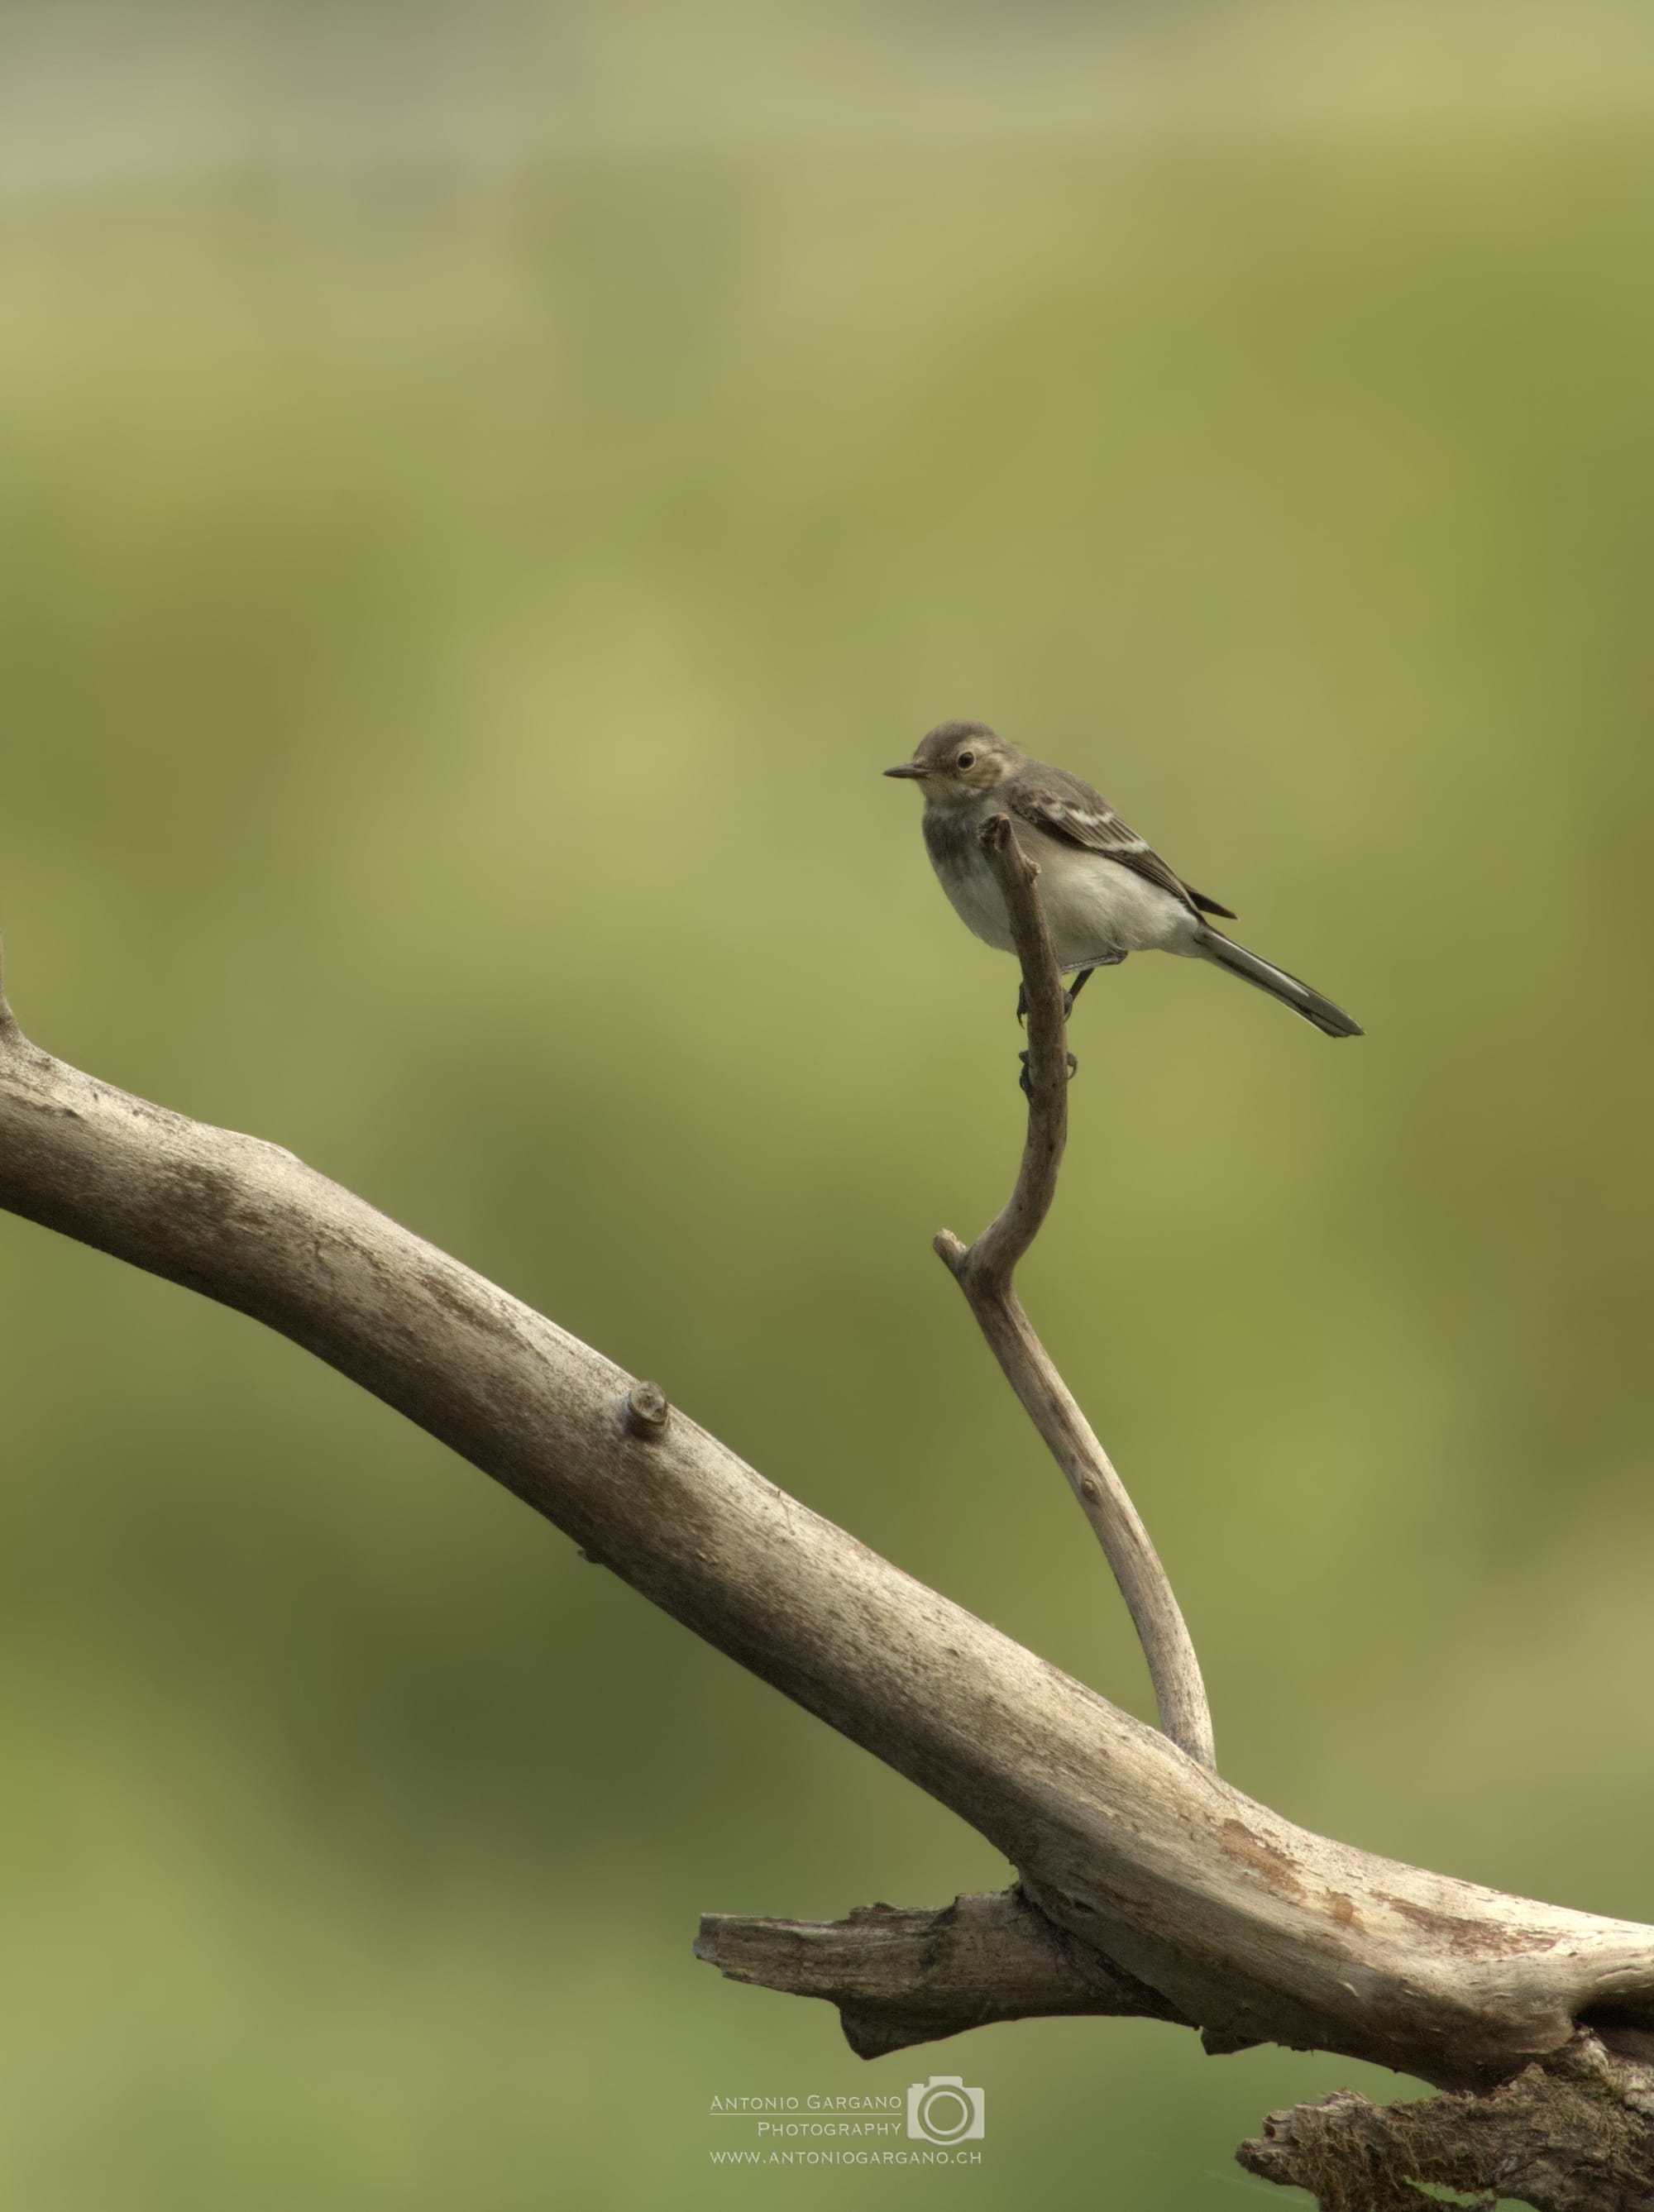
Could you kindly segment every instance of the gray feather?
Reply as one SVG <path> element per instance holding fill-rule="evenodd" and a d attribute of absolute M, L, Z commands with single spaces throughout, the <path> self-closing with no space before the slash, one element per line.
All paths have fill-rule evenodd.
<path fill-rule="evenodd" d="M 1192 913 L 1197 911 L 1197 898 L 1147 842 L 1126 824 L 1109 802 L 1082 780 L 1061 769 L 1031 760 L 1001 790 L 1015 814 L 1052 836 L 1097 853 L 1166 890 Z"/>
<path fill-rule="evenodd" d="M 1360 1026 L 1333 1003 L 1298 979 L 1268 962 L 1208 926 L 1201 929 L 1197 941 L 1199 954 L 1283 1002 L 1326 1035 L 1337 1038 L 1365 1034 Z"/>

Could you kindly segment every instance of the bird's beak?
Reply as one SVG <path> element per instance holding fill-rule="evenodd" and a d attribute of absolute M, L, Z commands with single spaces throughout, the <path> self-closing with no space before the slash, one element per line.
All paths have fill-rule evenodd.
<path fill-rule="evenodd" d="M 909 761 L 885 769 L 883 774 L 889 777 L 916 780 L 924 778 L 929 772 L 927 769 L 915 762 Z"/>

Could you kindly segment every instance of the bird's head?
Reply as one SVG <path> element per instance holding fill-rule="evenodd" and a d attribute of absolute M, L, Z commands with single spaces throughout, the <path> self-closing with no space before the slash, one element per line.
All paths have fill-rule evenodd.
<path fill-rule="evenodd" d="M 966 804 L 1014 776 L 1025 759 L 1019 750 L 982 723 L 952 720 L 931 730 L 921 741 L 911 759 L 885 771 L 887 775 L 922 781 L 927 805 Z"/>

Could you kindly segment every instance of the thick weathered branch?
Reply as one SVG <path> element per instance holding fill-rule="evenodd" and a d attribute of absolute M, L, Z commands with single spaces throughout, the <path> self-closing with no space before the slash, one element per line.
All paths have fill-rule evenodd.
<path fill-rule="evenodd" d="M 1028 1022 L 1028 1127 L 1016 1183 L 1006 1207 L 969 1248 L 945 1230 L 934 1246 L 954 1275 L 1005 1375 L 1061 1469 L 1104 1552 L 1129 1610 L 1147 1662 L 1162 1729 L 1203 1766 L 1216 1768 L 1212 1723 L 1198 1659 L 1164 1569 L 1117 1473 L 1028 1320 L 1013 1285 L 1014 1268 L 1030 1248 L 1053 1202 L 1067 1135 L 1067 1071 L 1063 985 L 1037 886 L 1037 868 L 1022 853 L 1007 816 L 989 820 L 982 843 L 1006 902 L 1023 976 Z"/>
<path fill-rule="evenodd" d="M 708 1915 L 702 1922 L 695 1954 L 731 1979 L 826 2001 L 839 2008 L 844 2034 L 857 2056 L 873 2057 L 994 2022 L 1037 2016 L 1107 2014 L 1179 2021 L 1181 2016 L 1157 1993 L 1066 1933 L 1014 1889 L 1000 1893 L 962 1896 L 939 1910 L 903 1909 L 880 1903 L 856 1910 L 842 1923 L 806 1923 L 761 1917 Z"/>
<path fill-rule="evenodd" d="M 1019 1869 L 1029 1899 L 1069 1934 L 1220 2042 L 1270 2039 L 1373 2059 L 1444 2086 L 1491 2085 L 1566 2043 L 1588 2008 L 1609 2008 L 1621 2026 L 1654 2027 L 1654 1929 L 1521 1899 L 1374 1856 L 1299 1829 L 1207 1771 L 1170 1742 L 780 1492 L 682 1413 L 635 1396 L 633 1376 L 279 1148 L 167 1112 L 66 1066 L 0 1028 L 0 1206 L 253 1316 L 331 1363 L 510 1488 L 673 1616 L 960 1814 Z"/>

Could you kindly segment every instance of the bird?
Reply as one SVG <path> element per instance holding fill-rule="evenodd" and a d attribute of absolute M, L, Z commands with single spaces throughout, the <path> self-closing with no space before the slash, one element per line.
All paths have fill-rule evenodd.
<path fill-rule="evenodd" d="M 1266 992 L 1329 1037 L 1364 1035 L 1359 1024 L 1317 991 L 1223 933 L 1213 919 L 1235 920 L 1234 911 L 1186 884 L 1092 787 L 1065 770 L 1035 760 L 981 721 L 943 722 L 926 734 L 911 758 L 883 772 L 923 786 L 923 836 L 933 869 L 956 913 L 978 938 L 999 950 L 1013 950 L 1008 914 L 979 838 L 985 823 L 997 815 L 1008 815 L 1024 853 L 1039 866 L 1038 889 L 1059 969 L 1076 977 L 1067 994 L 1067 1010 L 1095 969 L 1120 964 L 1132 952 L 1157 950 L 1204 960 Z"/>

